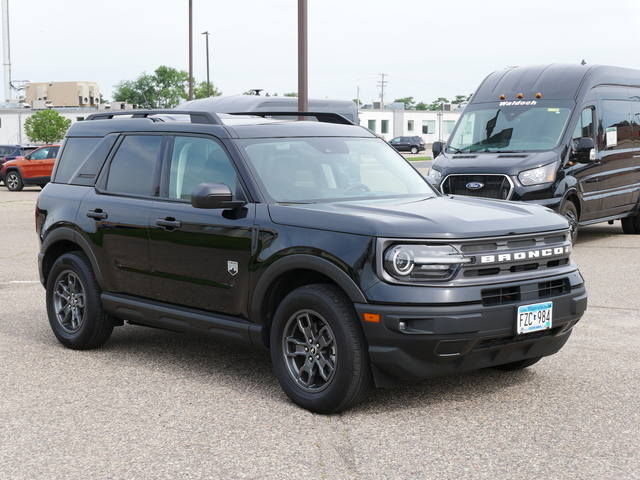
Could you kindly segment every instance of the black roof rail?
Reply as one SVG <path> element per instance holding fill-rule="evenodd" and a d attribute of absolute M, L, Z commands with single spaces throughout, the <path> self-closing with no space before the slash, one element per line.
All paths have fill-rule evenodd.
<path fill-rule="evenodd" d="M 108 112 L 91 114 L 84 120 L 96 120 L 113 119 L 114 117 L 129 116 L 132 118 L 148 118 L 157 115 L 189 115 L 192 124 L 206 124 L 219 125 L 223 123 L 216 114 L 211 112 L 197 111 L 188 111 L 168 109 L 148 110 L 137 110 L 108 111 Z"/>
<path fill-rule="evenodd" d="M 284 116 L 307 117 L 315 117 L 319 122 L 340 124 L 349 125 L 354 125 L 350 120 L 339 114 L 332 112 L 316 112 L 268 111 L 250 111 L 246 112 L 229 112 L 230 115 L 246 115 L 263 117 L 280 117 Z"/>

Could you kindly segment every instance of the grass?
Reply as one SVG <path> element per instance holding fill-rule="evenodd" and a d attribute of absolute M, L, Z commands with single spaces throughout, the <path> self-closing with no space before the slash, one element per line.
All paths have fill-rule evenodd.
<path fill-rule="evenodd" d="M 433 157 L 429 156 L 424 156 L 422 157 L 415 157 L 407 158 L 407 160 L 411 162 L 418 161 L 431 161 Z"/>

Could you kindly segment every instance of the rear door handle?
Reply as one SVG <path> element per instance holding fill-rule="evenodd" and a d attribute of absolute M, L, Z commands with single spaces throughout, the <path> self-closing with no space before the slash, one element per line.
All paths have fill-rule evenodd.
<path fill-rule="evenodd" d="M 182 227 L 181 226 L 181 222 L 172 217 L 166 217 L 168 218 L 160 219 L 162 218 L 156 219 L 156 225 L 163 227 L 166 230 L 171 230 Z"/>
<path fill-rule="evenodd" d="M 91 210 L 87 211 L 86 216 L 90 218 L 92 218 L 96 220 L 102 220 L 107 218 L 108 217 L 107 213 L 98 208 L 99 209 Z"/>

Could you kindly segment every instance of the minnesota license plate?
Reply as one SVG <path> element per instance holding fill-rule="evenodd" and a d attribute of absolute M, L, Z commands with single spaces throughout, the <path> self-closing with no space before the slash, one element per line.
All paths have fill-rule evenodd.
<path fill-rule="evenodd" d="M 549 329 L 552 327 L 552 312 L 553 302 L 546 302 L 531 305 L 519 306 L 518 309 L 516 323 L 518 334 L 524 334 L 537 331 Z"/>

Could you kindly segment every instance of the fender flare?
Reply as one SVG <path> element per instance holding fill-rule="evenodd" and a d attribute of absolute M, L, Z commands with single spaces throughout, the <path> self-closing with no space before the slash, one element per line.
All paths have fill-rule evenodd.
<path fill-rule="evenodd" d="M 261 314 L 261 307 L 269 289 L 273 284 L 276 278 L 289 271 L 300 269 L 306 269 L 316 271 L 330 278 L 345 292 L 352 302 L 357 303 L 368 303 L 363 293 L 355 281 L 336 265 L 328 260 L 316 256 L 304 254 L 295 254 L 278 260 L 268 267 L 264 273 L 260 278 L 254 290 L 250 305 L 250 316 L 254 319 L 259 319 Z"/>
<path fill-rule="evenodd" d="M 69 227 L 59 227 L 49 233 L 41 243 L 40 255 L 45 256 L 52 246 L 61 241 L 67 241 L 77 245 L 80 250 L 86 255 L 90 262 L 97 281 L 103 291 L 105 287 L 100 268 L 98 262 L 88 241 L 71 228 Z"/>

